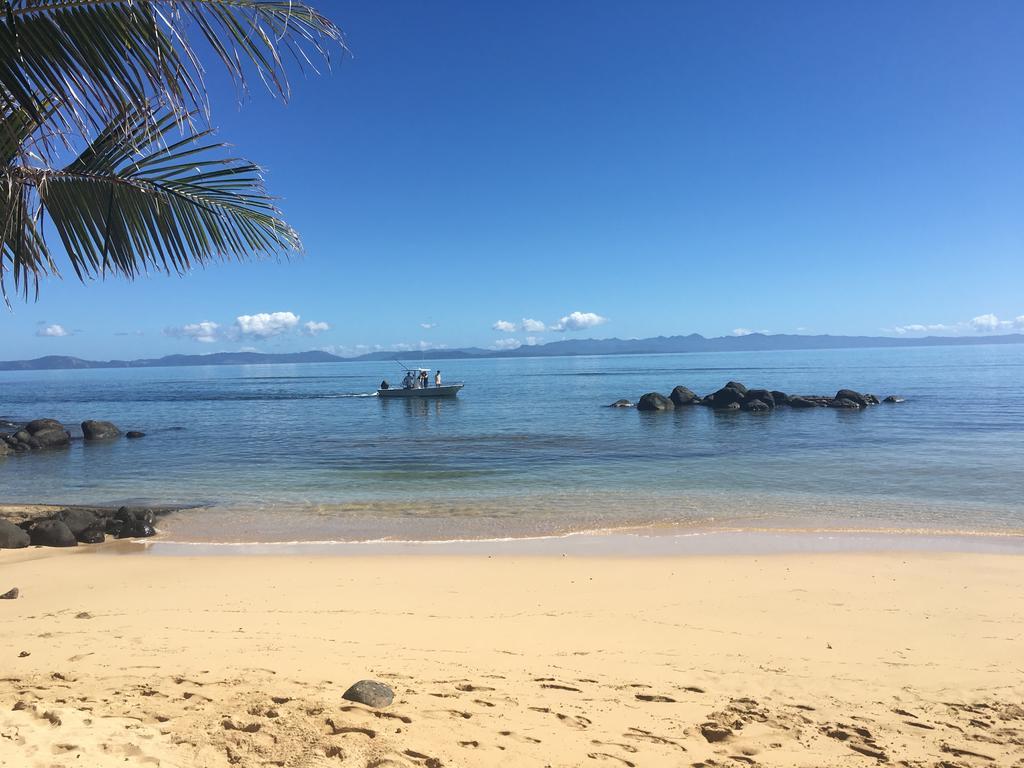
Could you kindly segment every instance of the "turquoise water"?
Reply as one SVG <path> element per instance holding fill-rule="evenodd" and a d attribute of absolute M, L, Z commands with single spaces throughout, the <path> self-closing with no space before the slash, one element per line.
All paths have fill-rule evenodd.
<path fill-rule="evenodd" d="M 0 419 L 53 417 L 72 425 L 91 417 L 148 433 L 143 440 L 86 445 L 77 441 L 69 451 L 0 458 L 0 502 L 203 504 L 206 508 L 177 515 L 168 522 L 169 535 L 210 540 L 445 539 L 534 535 L 641 525 L 699 527 L 809 527 L 1024 531 L 1024 345 L 900 350 L 850 350 L 424 362 L 468 386 L 455 401 L 388 401 L 369 396 L 383 376 L 398 382 L 400 370 L 393 362 L 0 373 Z M 701 407 L 651 414 L 603 407 L 614 400 L 683 384 L 703 395 L 731 379 L 792 393 L 830 394 L 842 386 L 908 401 L 855 412 L 826 409 L 720 414 Z"/>

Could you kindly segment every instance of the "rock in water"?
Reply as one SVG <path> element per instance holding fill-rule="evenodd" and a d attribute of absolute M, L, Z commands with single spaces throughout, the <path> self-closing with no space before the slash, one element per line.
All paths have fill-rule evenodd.
<path fill-rule="evenodd" d="M 18 588 L 14 587 L 0 596 L 0 599 L 17 599 L 20 593 Z"/>
<path fill-rule="evenodd" d="M 24 429 L 30 434 L 34 435 L 38 432 L 45 430 L 54 429 L 63 431 L 64 427 L 62 423 L 54 419 L 43 418 L 34 420 L 25 425 Z"/>
<path fill-rule="evenodd" d="M 766 412 L 772 410 L 767 404 L 758 399 L 754 399 L 752 400 L 747 400 L 742 407 L 745 410 L 755 412 Z"/>
<path fill-rule="evenodd" d="M 638 402 L 636 408 L 641 411 L 665 411 L 674 409 L 674 405 L 672 401 L 660 393 L 652 392 L 643 395 Z"/>
<path fill-rule="evenodd" d="M 14 549 L 27 547 L 31 543 L 29 535 L 20 527 L 5 520 L 0 520 L 0 549 Z"/>
<path fill-rule="evenodd" d="M 720 407 L 716 407 L 714 410 L 717 412 L 737 412 L 741 410 L 741 406 L 739 402 L 730 402 Z"/>
<path fill-rule="evenodd" d="M 613 408 L 625 408 L 634 407 L 634 403 L 633 403 L 627 399 L 620 399 L 607 406 Z"/>
<path fill-rule="evenodd" d="M 35 522 L 29 532 L 31 543 L 38 546 L 63 547 L 77 546 L 78 542 L 75 536 L 64 522 L 59 520 L 43 520 Z"/>
<path fill-rule="evenodd" d="M 150 537 L 156 534 L 156 531 L 152 524 L 143 519 L 133 519 L 124 522 L 122 527 L 116 535 L 116 538 L 139 538 Z"/>
<path fill-rule="evenodd" d="M 81 426 L 84 438 L 88 441 L 112 439 L 120 436 L 122 431 L 111 422 L 107 421 L 92 420 L 88 420 L 81 423 Z"/>
<path fill-rule="evenodd" d="M 834 397 L 834 401 L 847 400 L 854 402 L 859 407 L 866 407 L 871 403 L 866 396 L 853 390 L 845 389 L 840 389 Z M 836 407 L 849 407 L 847 406 L 833 406 Z"/>
<path fill-rule="evenodd" d="M 895 395 L 891 395 L 884 398 L 883 403 L 900 403 L 905 402 L 905 398 Z"/>
<path fill-rule="evenodd" d="M 700 397 L 691 390 L 684 386 L 675 386 L 669 396 L 675 406 L 684 406 L 700 403 Z"/>
<path fill-rule="evenodd" d="M 725 384 L 723 388 L 730 388 L 735 389 L 741 393 L 741 395 L 746 395 L 748 390 L 746 386 L 739 382 L 734 381 L 730 381 Z"/>
<path fill-rule="evenodd" d="M 125 432 L 125 436 L 129 439 L 136 439 L 144 437 L 145 433 L 140 431 L 131 431 Z"/>
<path fill-rule="evenodd" d="M 104 526 L 101 521 L 75 534 L 79 542 L 85 544 L 97 544 L 105 542 Z"/>
<path fill-rule="evenodd" d="M 827 407 L 841 409 L 859 409 L 862 407 L 859 403 L 847 398 L 836 398 Z"/>
<path fill-rule="evenodd" d="M 66 447 L 70 444 L 70 436 L 67 431 L 61 428 L 53 428 L 40 430 L 32 435 L 32 440 L 27 442 L 32 448 L 48 449 Z M 31 442 L 35 441 L 35 445 Z"/>
<path fill-rule="evenodd" d="M 343 699 L 377 708 L 387 707 L 393 702 L 394 694 L 391 688 L 386 684 L 372 680 L 361 680 L 353 685 L 341 695 Z"/>
<path fill-rule="evenodd" d="M 741 404 L 747 389 L 744 386 L 742 391 L 734 386 L 726 385 L 712 394 L 712 406 L 716 409 L 724 409 L 731 404 Z"/>
<path fill-rule="evenodd" d="M 754 401 L 759 401 L 770 409 L 774 409 L 776 405 L 774 397 L 770 391 L 763 389 L 749 389 L 744 396 L 742 404 L 746 410 L 756 410 L 746 407 Z"/>
<path fill-rule="evenodd" d="M 788 400 L 788 405 L 793 408 L 813 408 L 820 407 L 818 403 L 800 396 L 791 396 Z"/>
<path fill-rule="evenodd" d="M 13 452 L 13 451 L 6 441 L 0 439 L 0 457 L 5 456 Z"/>
<path fill-rule="evenodd" d="M 789 400 L 789 396 L 785 392 L 772 390 L 771 393 L 775 402 L 776 406 L 788 404 Z"/>

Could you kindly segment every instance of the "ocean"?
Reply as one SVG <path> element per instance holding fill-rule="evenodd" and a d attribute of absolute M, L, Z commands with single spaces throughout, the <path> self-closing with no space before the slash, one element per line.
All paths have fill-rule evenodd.
<path fill-rule="evenodd" d="M 17 372 L 0 373 L 0 419 L 56 418 L 68 425 L 98 418 L 147 433 L 145 438 L 90 445 L 76 440 L 69 450 L 0 457 L 0 503 L 158 504 L 196 505 L 161 522 L 162 535 L 178 541 L 235 542 L 501 539 L 627 529 L 685 531 L 808 530 L 1024 533 L 1024 345 L 993 346 L 424 361 L 422 366 L 443 370 L 444 381 L 467 384 L 457 400 L 385 401 L 372 394 L 382 378 L 398 383 L 402 373 L 394 362 Z M 703 395 L 731 380 L 794 394 L 832 394 L 841 387 L 907 400 L 856 411 L 818 409 L 722 414 L 697 406 L 660 414 L 608 408 L 609 403 L 682 384 Z"/>

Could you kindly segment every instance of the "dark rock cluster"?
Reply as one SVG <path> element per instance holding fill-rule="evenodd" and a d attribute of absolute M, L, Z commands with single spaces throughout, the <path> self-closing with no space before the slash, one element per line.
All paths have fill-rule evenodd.
<path fill-rule="evenodd" d="M 53 547 L 72 547 L 80 544 L 92 544 L 103 543 L 108 535 L 114 538 L 142 538 L 152 536 L 156 533 L 154 526 L 156 514 L 153 509 L 122 507 L 115 510 L 102 508 L 71 507 L 57 511 L 48 518 L 24 520 L 16 524 L 0 518 L 0 549 L 24 548 L 30 545 Z"/>
<path fill-rule="evenodd" d="M 3 421 L 0 425 L 12 430 L 11 432 L 0 432 L 0 457 L 11 454 L 30 451 L 65 448 L 71 444 L 71 435 L 62 423 L 54 419 L 43 418 L 31 421 L 23 425 Z M 116 439 L 122 435 L 121 429 L 109 421 L 88 420 L 81 423 L 84 441 L 89 442 Z M 142 438 L 144 433 L 137 431 L 129 431 L 126 436 L 130 438 Z"/>
<path fill-rule="evenodd" d="M 798 409 L 824 407 L 844 409 L 860 409 L 879 404 L 879 398 L 872 394 L 865 394 L 849 389 L 840 389 L 834 396 L 814 395 L 792 395 L 776 390 L 749 388 L 740 382 L 730 381 L 719 389 L 702 397 L 683 386 L 676 386 L 667 397 L 659 392 L 645 393 L 634 406 L 640 411 L 667 411 L 694 405 L 704 405 L 720 412 L 740 411 L 757 412 L 768 412 L 782 406 Z M 633 405 L 629 400 L 618 400 L 610 407 L 629 407 Z M 904 402 L 902 397 L 890 395 L 882 402 L 891 403 Z"/>
<path fill-rule="evenodd" d="M 67 447 L 70 443 L 70 435 L 59 421 L 44 418 L 31 421 L 12 433 L 0 434 L 0 456 L 10 453 L 59 448 Z"/>

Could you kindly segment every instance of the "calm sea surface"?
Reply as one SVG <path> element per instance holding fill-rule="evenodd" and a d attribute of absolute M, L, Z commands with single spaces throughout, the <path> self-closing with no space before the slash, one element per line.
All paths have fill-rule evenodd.
<path fill-rule="evenodd" d="M 425 362 L 467 385 L 458 400 L 391 401 L 369 396 L 383 377 L 398 383 L 401 374 L 394 362 L 0 373 L 0 419 L 52 417 L 71 425 L 92 417 L 147 432 L 145 439 L 86 445 L 77 440 L 68 451 L 0 458 L 0 502 L 202 504 L 204 508 L 176 514 L 163 526 L 174 539 L 232 541 L 501 538 L 634 526 L 709 528 L 881 528 L 899 530 L 1024 531 L 1024 346 L 888 349 Z M 720 415 L 700 406 L 654 414 L 603 407 L 617 399 L 684 384 L 702 395 L 731 380 L 792 393 L 831 394 L 841 387 L 908 398 L 903 404 L 875 406 L 862 412 L 822 409 Z"/>

